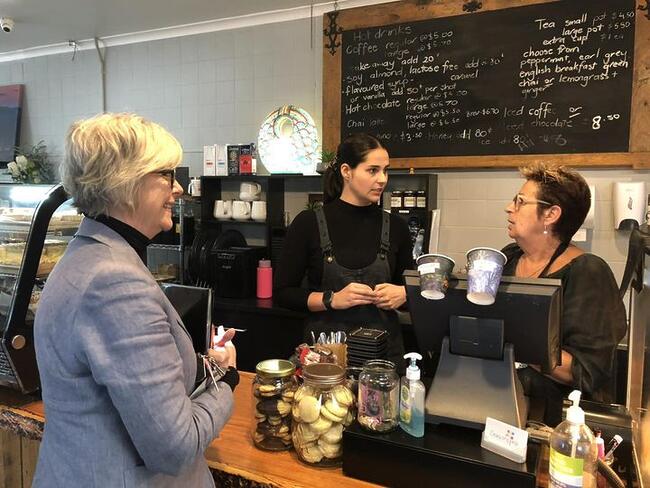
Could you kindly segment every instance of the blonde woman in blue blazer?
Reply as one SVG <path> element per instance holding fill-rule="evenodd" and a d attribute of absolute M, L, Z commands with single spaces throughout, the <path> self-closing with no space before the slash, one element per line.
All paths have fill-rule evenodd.
<path fill-rule="evenodd" d="M 34 482 L 34 487 L 214 487 L 203 453 L 227 422 L 233 409 L 233 390 L 238 382 L 238 372 L 231 366 L 223 379 L 190 399 L 197 377 L 197 359 L 187 329 L 143 262 L 147 243 L 158 233 L 172 228 L 172 206 L 183 191 L 174 178 L 174 168 L 180 163 L 183 153 L 177 140 L 159 125 L 132 114 L 105 114 L 73 124 L 66 138 L 66 157 L 61 167 L 63 184 L 86 217 L 44 286 L 35 323 L 36 352 L 41 378 L 46 421 Z M 227 352 L 218 359 L 225 368 L 233 363 Z"/>

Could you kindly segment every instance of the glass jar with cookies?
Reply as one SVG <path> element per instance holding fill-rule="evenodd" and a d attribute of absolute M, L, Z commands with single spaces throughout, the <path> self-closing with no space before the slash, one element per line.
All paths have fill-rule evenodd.
<path fill-rule="evenodd" d="M 263 450 L 278 451 L 287 450 L 292 447 L 291 424 L 291 412 L 294 395 L 298 385 L 294 374 L 295 368 L 294 364 L 286 360 L 270 359 L 258 363 L 256 367 L 256 375 L 253 381 L 253 395 L 255 403 L 255 421 L 252 436 L 255 446 Z"/>
<path fill-rule="evenodd" d="M 340 365 L 325 363 L 315 363 L 304 366 L 303 371 L 304 384 L 296 391 L 292 408 L 293 426 L 293 444 L 300 460 L 310 465 L 325 467 L 340 465 L 342 460 L 342 433 L 355 419 L 356 408 L 354 395 L 347 385 L 345 371 Z"/>

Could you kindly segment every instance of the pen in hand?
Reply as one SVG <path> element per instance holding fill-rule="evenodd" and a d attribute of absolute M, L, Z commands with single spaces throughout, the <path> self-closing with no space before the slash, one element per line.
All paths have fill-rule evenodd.
<path fill-rule="evenodd" d="M 609 444 L 608 445 L 608 449 L 604 459 L 607 459 L 612 458 L 614 452 L 621 443 L 623 440 L 621 436 L 619 435 L 615 435 L 611 440 Z"/>

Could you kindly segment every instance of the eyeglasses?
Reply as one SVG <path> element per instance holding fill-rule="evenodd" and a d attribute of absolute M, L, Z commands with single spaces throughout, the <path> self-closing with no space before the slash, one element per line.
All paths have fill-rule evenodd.
<path fill-rule="evenodd" d="M 519 211 L 521 207 L 530 204 L 541 204 L 549 206 L 552 206 L 553 204 L 549 202 L 543 200 L 535 199 L 528 200 L 524 199 L 521 195 L 518 194 L 513 197 L 512 202 L 513 202 L 515 211 Z"/>
<path fill-rule="evenodd" d="M 167 179 L 169 180 L 171 188 L 173 189 L 174 188 L 175 178 L 175 172 L 174 168 L 169 170 L 165 170 L 157 171 L 153 172 L 153 174 L 157 174 L 163 176 Z"/>

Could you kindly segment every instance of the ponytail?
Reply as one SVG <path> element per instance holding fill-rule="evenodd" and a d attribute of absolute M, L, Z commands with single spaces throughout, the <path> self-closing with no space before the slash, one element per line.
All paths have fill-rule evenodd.
<path fill-rule="evenodd" d="M 327 168 L 324 174 L 323 188 L 324 198 L 324 204 L 329 203 L 339 198 L 343 189 L 343 179 L 340 170 L 340 166 L 337 161 L 335 158 Z"/>

